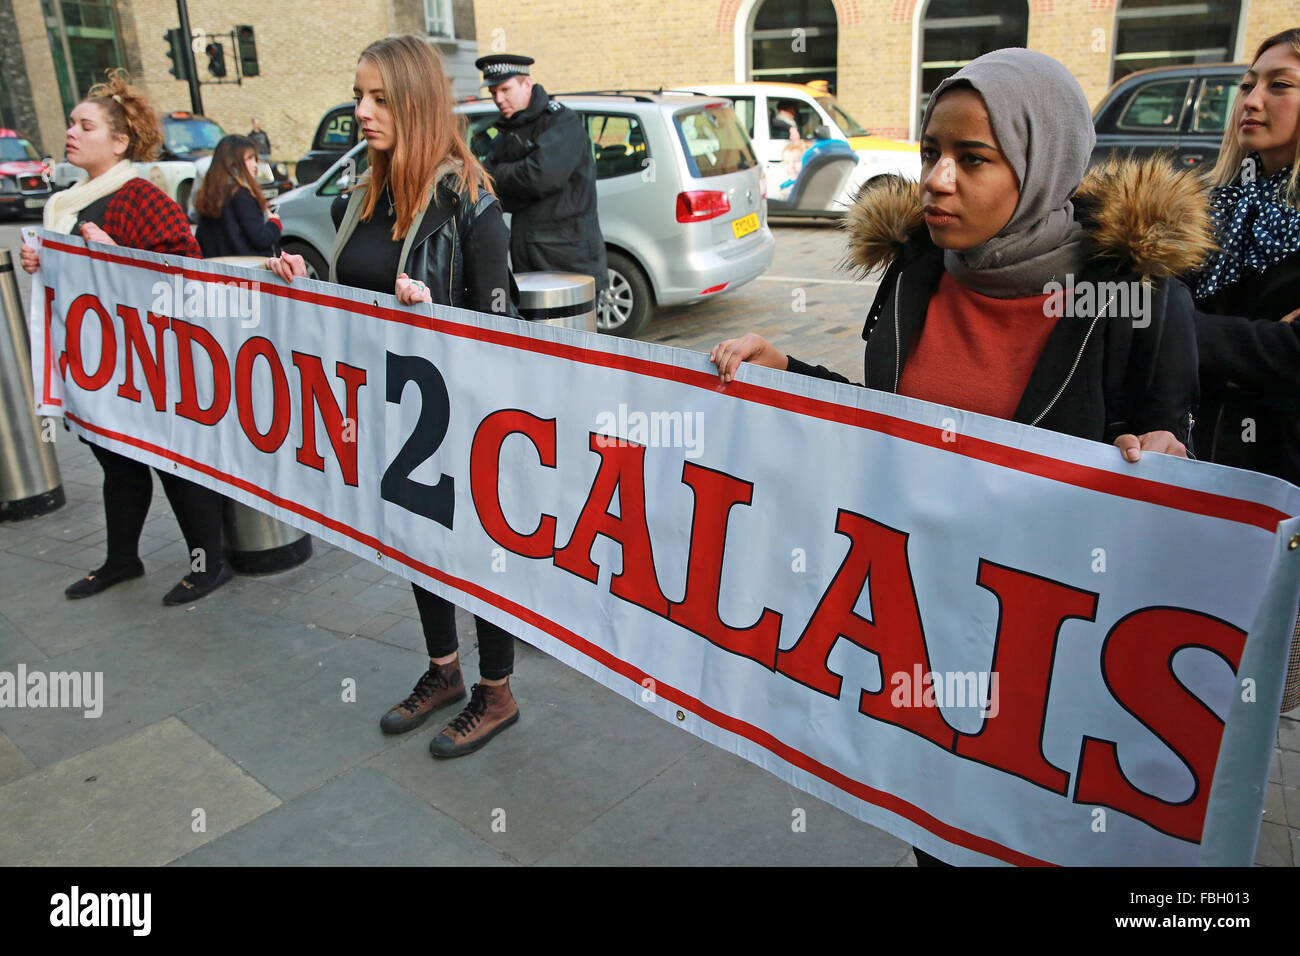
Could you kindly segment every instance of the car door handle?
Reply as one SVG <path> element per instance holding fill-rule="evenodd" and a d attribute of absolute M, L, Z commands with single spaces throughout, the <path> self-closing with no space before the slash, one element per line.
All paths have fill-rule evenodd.
<path fill-rule="evenodd" d="M 1204 154 L 1184 154 L 1181 158 L 1182 164 L 1189 166 L 1194 166 L 1202 162 L 1204 158 Z"/>

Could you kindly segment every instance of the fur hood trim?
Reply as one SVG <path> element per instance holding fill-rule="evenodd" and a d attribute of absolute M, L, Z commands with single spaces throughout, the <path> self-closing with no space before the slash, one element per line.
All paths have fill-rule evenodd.
<path fill-rule="evenodd" d="M 1144 159 L 1112 158 L 1089 170 L 1074 197 L 1077 218 L 1086 226 L 1091 244 L 1090 259 L 1108 259 L 1153 278 L 1180 276 L 1195 271 L 1214 248 L 1212 223 L 1208 213 L 1207 188 L 1198 174 L 1173 167 L 1167 158 L 1159 155 Z M 885 176 L 864 186 L 842 224 L 848 235 L 847 264 L 865 274 L 889 266 L 909 240 L 918 237 L 929 243 L 923 219 L 920 183 Z"/>

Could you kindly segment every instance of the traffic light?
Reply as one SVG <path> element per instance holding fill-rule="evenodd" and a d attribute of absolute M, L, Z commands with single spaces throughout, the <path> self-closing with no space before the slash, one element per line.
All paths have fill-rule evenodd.
<path fill-rule="evenodd" d="M 189 80 L 187 48 L 189 39 L 183 35 L 179 28 L 172 28 L 167 31 L 164 37 L 168 44 L 167 56 L 172 62 L 169 72 L 178 80 Z"/>
<path fill-rule="evenodd" d="M 236 49 L 240 71 L 244 77 L 255 77 L 259 75 L 259 68 L 253 28 L 251 25 L 236 25 L 234 29 Z"/>
<path fill-rule="evenodd" d="M 227 73 L 224 57 L 224 50 L 222 44 L 216 41 L 209 41 L 205 46 L 204 51 L 208 58 L 208 70 L 211 75 L 218 78 L 224 78 Z"/>

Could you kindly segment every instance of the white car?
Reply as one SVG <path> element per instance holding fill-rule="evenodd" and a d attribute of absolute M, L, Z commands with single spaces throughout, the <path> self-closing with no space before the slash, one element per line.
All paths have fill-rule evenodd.
<path fill-rule="evenodd" d="M 776 198 L 776 189 L 787 177 L 783 167 L 783 151 L 789 143 L 788 132 L 772 121 L 781 105 L 788 104 L 792 109 L 800 136 L 805 139 L 836 139 L 846 141 L 858 157 L 858 162 L 834 204 L 842 212 L 849 208 L 863 184 L 884 175 L 898 175 L 914 181 L 919 180 L 921 164 L 918 143 L 871 135 L 839 106 L 833 95 L 814 86 L 771 82 L 686 85 L 679 89 L 727 98 L 746 127 L 755 148 L 765 165 L 769 187 L 769 199 Z"/>

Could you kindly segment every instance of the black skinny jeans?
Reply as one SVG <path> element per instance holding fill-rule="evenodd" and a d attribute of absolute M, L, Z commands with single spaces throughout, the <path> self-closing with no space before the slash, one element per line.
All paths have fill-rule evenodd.
<path fill-rule="evenodd" d="M 448 601 L 416 585 L 412 585 L 430 658 L 444 657 L 457 651 L 458 643 L 455 619 L 455 606 Z M 480 677 L 490 680 L 504 679 L 512 673 L 514 657 L 514 639 L 512 635 L 492 623 L 475 616 L 475 622 L 479 645 Z"/>
<path fill-rule="evenodd" d="M 104 568 L 115 570 L 138 561 L 139 539 L 152 497 L 152 482 L 148 465 L 88 442 L 103 471 L 103 497 L 106 517 L 107 553 Z M 215 577 L 222 563 L 222 527 L 223 495 L 177 476 L 158 470 L 158 474 L 186 541 L 192 559 L 196 549 L 201 549 L 205 559 L 205 572 L 193 574 L 192 580 L 203 584 Z"/>

